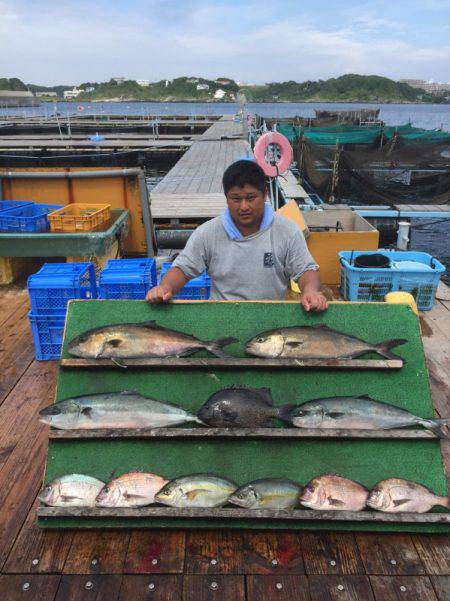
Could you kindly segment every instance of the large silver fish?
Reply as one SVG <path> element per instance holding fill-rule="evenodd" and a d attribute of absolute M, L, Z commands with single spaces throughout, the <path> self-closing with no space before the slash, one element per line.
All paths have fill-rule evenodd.
<path fill-rule="evenodd" d="M 315 478 L 306 485 L 300 497 L 301 504 L 307 507 L 318 510 L 346 510 L 359 511 L 365 508 L 369 491 L 360 484 L 349 479 L 332 474 L 326 474 Z"/>
<path fill-rule="evenodd" d="M 386 358 L 393 359 L 399 358 L 389 351 L 392 348 L 408 341 L 404 339 L 395 339 L 376 344 L 370 344 L 354 336 L 346 334 L 330 328 L 324 324 L 316 326 L 297 326 L 273 329 L 260 333 L 246 343 L 246 353 L 261 357 L 279 358 L 318 359 L 332 359 L 355 358 L 371 351 L 375 352 Z"/>
<path fill-rule="evenodd" d="M 103 326 L 89 330 L 75 337 L 68 345 L 68 352 L 74 356 L 86 358 L 109 358 L 115 360 L 134 358 L 165 357 L 183 357 L 204 349 L 221 358 L 230 358 L 221 348 L 238 340 L 234 338 L 224 338 L 208 341 L 202 341 L 190 335 L 159 326 L 153 321 L 139 323 L 129 323 Z"/>
<path fill-rule="evenodd" d="M 40 421 L 46 424 L 59 429 L 87 429 L 110 428 L 114 429 L 141 428 L 152 428 L 174 426 L 187 422 L 193 422 L 202 423 L 200 419 L 176 405 L 159 401 L 152 398 L 143 396 L 136 392 L 123 391 L 90 395 L 71 398 L 51 405 L 40 411 Z"/>
<path fill-rule="evenodd" d="M 371 491 L 367 502 L 367 506 L 380 511 L 393 513 L 402 512 L 424 513 L 430 511 L 434 506 L 438 505 L 450 509 L 450 498 L 441 496 L 435 494 L 423 485 L 406 480 L 397 478 L 391 478 L 379 482 Z"/>
<path fill-rule="evenodd" d="M 155 496 L 155 500 L 160 503 L 175 507 L 187 507 L 198 508 L 219 507 L 225 504 L 228 500 L 231 494 L 237 489 L 237 485 L 231 481 L 214 474 L 201 473 L 199 474 L 194 474 L 178 478 L 171 481 L 160 491 Z"/>
<path fill-rule="evenodd" d="M 45 486 L 39 495 L 39 500 L 50 506 L 73 507 L 94 507 L 97 496 L 105 484 L 97 479 L 86 475 L 76 474 L 69 474 L 56 478 Z"/>
<path fill-rule="evenodd" d="M 243 486 L 234 492 L 229 499 L 230 503 L 249 509 L 282 509 L 291 510 L 298 506 L 299 502 L 299 496 L 303 488 L 291 480 L 283 478 L 268 478 L 253 481 L 248 484 Z"/>
<path fill-rule="evenodd" d="M 374 430 L 400 428 L 419 425 L 431 430 L 442 438 L 450 438 L 443 426 L 450 424 L 450 419 L 428 419 L 417 417 L 408 411 L 383 402 L 374 400 L 367 396 L 359 396 L 357 397 L 333 397 L 313 400 L 297 405 L 287 405 L 280 408 L 280 418 L 287 423 L 299 428 L 333 428 Z"/>
<path fill-rule="evenodd" d="M 269 388 L 251 388 L 243 386 L 233 386 L 219 391 L 213 394 L 200 409 L 197 414 L 201 421 L 213 427 L 273 427 L 273 417 L 278 417 L 279 409 L 274 407 Z"/>
<path fill-rule="evenodd" d="M 138 472 L 129 472 L 107 483 L 98 494 L 96 498 L 96 505 L 100 507 L 142 507 L 154 503 L 156 494 L 167 484 L 168 480 L 152 473 Z"/>

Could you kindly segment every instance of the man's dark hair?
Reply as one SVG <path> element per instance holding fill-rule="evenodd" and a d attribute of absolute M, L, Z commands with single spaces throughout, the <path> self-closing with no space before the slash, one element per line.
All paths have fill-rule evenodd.
<path fill-rule="evenodd" d="M 258 189 L 260 192 L 264 193 L 266 189 L 266 177 L 264 172 L 260 166 L 254 161 L 245 159 L 236 161 L 227 168 L 224 173 L 222 182 L 225 196 L 231 188 L 235 186 L 242 188 L 246 185 L 251 185 Z"/>

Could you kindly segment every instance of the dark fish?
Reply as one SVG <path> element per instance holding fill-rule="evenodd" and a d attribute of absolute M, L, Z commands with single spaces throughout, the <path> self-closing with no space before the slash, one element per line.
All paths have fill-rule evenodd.
<path fill-rule="evenodd" d="M 437 495 L 421 484 L 398 478 L 391 478 L 382 481 L 377 484 L 370 493 L 367 504 L 371 508 L 379 511 L 395 513 L 406 512 L 424 513 L 430 511 L 434 506 L 438 505 L 450 509 L 450 498 Z"/>
<path fill-rule="evenodd" d="M 213 394 L 200 409 L 197 414 L 201 421 L 213 427 L 273 427 L 273 418 L 278 416 L 279 409 L 273 406 L 273 402 L 269 388 L 250 388 L 243 386 L 234 386 L 219 391 Z"/>
<path fill-rule="evenodd" d="M 299 505 L 299 498 L 302 488 L 296 483 L 288 479 L 282 478 L 268 478 L 253 481 L 235 491 L 229 499 L 230 503 L 249 509 L 293 509 Z"/>
<path fill-rule="evenodd" d="M 208 341 L 202 341 L 190 335 L 159 326 L 153 321 L 141 323 L 131 323 L 103 326 L 89 330 L 77 336 L 69 343 L 68 352 L 74 356 L 86 358 L 109 358 L 113 360 L 154 357 L 183 357 L 204 349 L 221 358 L 230 358 L 221 348 L 238 340 L 234 338 L 224 338 Z"/>
<path fill-rule="evenodd" d="M 444 426 L 450 423 L 450 419 L 428 419 L 417 417 L 408 411 L 383 402 L 374 400 L 367 396 L 357 397 L 335 397 L 312 400 L 299 405 L 287 405 L 280 408 L 280 419 L 289 424 L 301 428 L 331 428 L 376 430 L 398 428 L 420 425 L 435 432 L 440 438 L 450 438 L 449 434 L 445 431 Z"/>
<path fill-rule="evenodd" d="M 269 330 L 259 334 L 246 343 L 246 352 L 259 357 L 282 358 L 315 359 L 332 359 L 355 358 L 368 352 L 373 351 L 388 359 L 398 359 L 399 357 L 390 352 L 391 348 L 406 343 L 407 339 L 395 339 L 376 344 L 370 344 L 356 337 L 332 329 L 325 325 L 316 326 L 296 326 Z"/>

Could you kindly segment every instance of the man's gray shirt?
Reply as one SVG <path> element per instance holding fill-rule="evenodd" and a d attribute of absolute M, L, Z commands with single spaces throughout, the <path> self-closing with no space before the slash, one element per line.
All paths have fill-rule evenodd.
<path fill-rule="evenodd" d="M 269 228 L 239 240 L 231 240 L 223 227 L 221 215 L 198 227 L 190 237 L 185 248 L 172 264 L 181 270 L 189 280 L 198 276 L 206 269 L 212 280 L 211 298 L 215 300 L 284 300 L 290 278 L 296 281 L 305 271 L 318 269 L 307 247 L 303 234 L 295 223 L 275 213 L 273 222 Z"/>

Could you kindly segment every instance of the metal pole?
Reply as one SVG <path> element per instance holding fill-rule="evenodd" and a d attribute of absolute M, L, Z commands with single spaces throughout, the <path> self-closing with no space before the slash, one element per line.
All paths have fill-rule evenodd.
<path fill-rule="evenodd" d="M 127 176 L 138 176 L 144 172 L 139 168 L 125 168 L 113 170 L 113 169 L 94 171 L 55 172 L 31 172 L 9 171 L 0 171 L 0 178 L 11 179 L 74 179 L 103 178 Z"/>
<path fill-rule="evenodd" d="M 146 183 L 143 171 L 140 170 L 141 172 L 138 177 L 140 192 L 140 198 L 143 221 L 147 245 L 147 257 L 154 257 L 157 249 L 155 233 L 153 221 L 151 213 L 150 202 L 150 197 Z"/>

